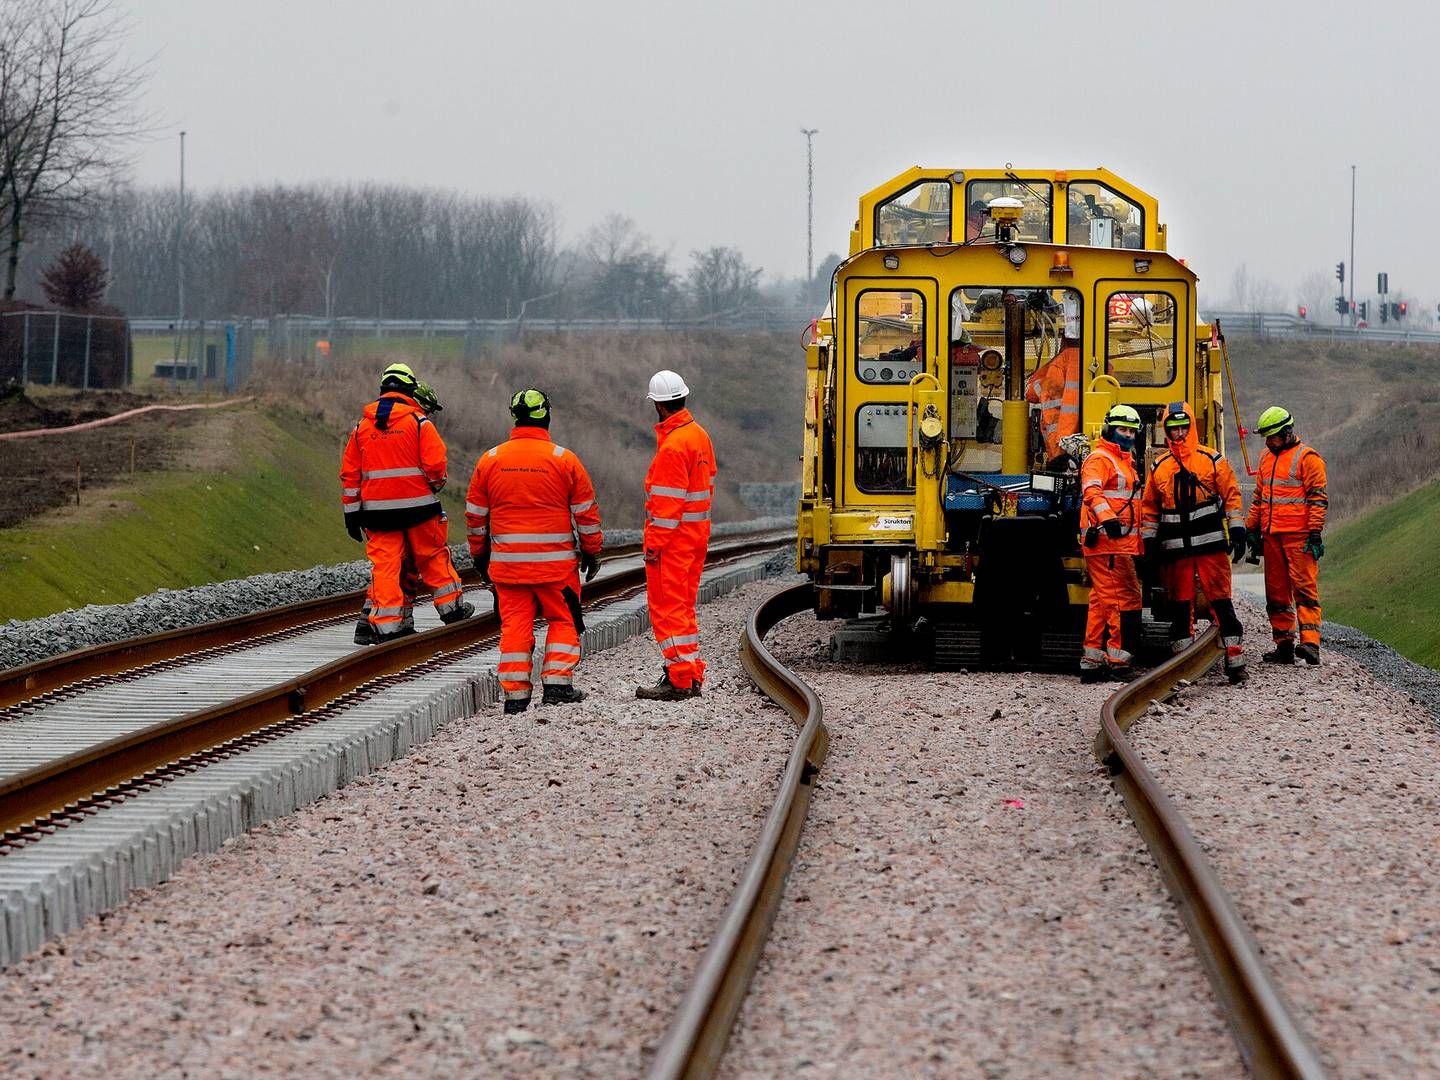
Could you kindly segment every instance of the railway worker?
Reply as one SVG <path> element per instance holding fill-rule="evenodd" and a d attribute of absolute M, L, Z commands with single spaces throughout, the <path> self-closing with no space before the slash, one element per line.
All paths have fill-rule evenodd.
<path fill-rule="evenodd" d="M 508 440 L 480 455 L 467 493 L 466 514 L 469 547 L 482 580 L 493 585 L 501 624 L 499 675 L 507 715 L 525 712 L 531 701 L 535 619 L 543 618 L 547 625 L 541 677 L 543 705 L 581 702 L 586 694 L 574 686 L 574 670 L 580 659 L 578 572 L 583 571 L 586 582 L 594 578 L 603 541 L 600 514 L 590 477 L 576 453 L 552 442 L 549 431 L 552 417 L 551 399 L 538 388 L 517 391 L 509 404 L 514 423 Z"/>
<path fill-rule="evenodd" d="M 1263 549 L 1266 605 L 1276 649 L 1261 656 L 1266 662 L 1292 664 L 1298 658 L 1311 665 L 1320 664 L 1320 629 L 1322 617 L 1318 586 L 1318 560 L 1324 555 L 1323 532 L 1328 504 L 1326 467 L 1320 455 L 1295 436 L 1293 416 L 1285 409 L 1274 405 L 1261 414 L 1256 429 L 1264 438 L 1269 454 L 1262 458 L 1246 522 L 1252 551 Z"/>
<path fill-rule="evenodd" d="M 1086 564 L 1091 584 L 1085 638 L 1079 669 L 1082 683 L 1129 679 L 1141 629 L 1142 595 L 1134 559 L 1141 553 L 1137 487 L 1138 479 L 1132 451 L 1141 425 L 1139 414 L 1131 406 L 1116 404 L 1106 414 L 1099 439 L 1081 465 L 1082 523 Z"/>
<path fill-rule="evenodd" d="M 1060 444 L 1062 438 L 1080 431 L 1080 400 L 1081 360 L 1077 341 L 1065 338 L 1057 355 L 1033 372 L 1026 383 L 1025 400 L 1040 407 L 1040 423 L 1047 466 L 1066 456 Z"/>
<path fill-rule="evenodd" d="M 367 406 L 345 445 L 340 474 L 346 531 L 357 541 L 364 541 L 372 569 L 371 594 L 373 601 L 367 617 L 375 643 L 394 639 L 402 634 L 405 597 L 400 581 L 407 551 L 413 556 L 416 573 L 431 590 L 435 607 L 443 622 L 451 623 L 472 615 L 474 606 L 465 601 L 460 580 L 452 562 L 447 541 L 447 521 L 438 497 L 447 480 L 446 446 L 416 398 L 419 381 L 407 364 L 396 363 L 383 371 L 379 398 Z"/>
<path fill-rule="evenodd" d="M 399 634 L 406 635 L 415 633 L 413 610 L 415 599 L 423 584 L 417 571 L 413 552 L 407 544 L 403 555 L 400 576 L 400 584 L 403 597 L 402 615 Z M 375 640 L 369 620 L 369 613 L 374 605 L 373 573 L 355 630 L 354 640 L 356 644 L 374 644 Z M 417 381 L 414 398 L 424 411 L 426 416 L 431 418 L 443 409 L 433 388 L 425 381 Z"/>
<path fill-rule="evenodd" d="M 1246 530 L 1242 521 L 1243 499 L 1233 468 L 1219 451 L 1200 444 L 1192 405 L 1182 400 L 1168 405 L 1163 422 L 1167 450 L 1158 457 L 1147 481 L 1141 503 L 1141 531 L 1147 562 L 1158 565 L 1169 608 L 1171 650 L 1177 653 L 1192 644 L 1194 636 L 1194 604 L 1197 578 L 1221 631 L 1225 653 L 1224 670 L 1232 683 L 1245 682 L 1246 674 L 1242 644 L 1243 628 L 1232 603 L 1230 555 L 1240 558 L 1246 550 Z"/>
<path fill-rule="evenodd" d="M 664 657 L 664 673 L 656 685 L 637 687 L 636 696 L 641 699 L 671 701 L 700 696 L 706 667 L 700 655 L 696 602 L 711 528 L 711 507 L 716 471 L 712 441 L 687 408 L 689 389 L 682 377 L 671 370 L 660 370 L 649 381 L 647 398 L 654 403 L 659 421 L 656 426 L 657 449 L 645 477 L 646 513 L 643 540 L 649 614 L 653 632 Z"/>

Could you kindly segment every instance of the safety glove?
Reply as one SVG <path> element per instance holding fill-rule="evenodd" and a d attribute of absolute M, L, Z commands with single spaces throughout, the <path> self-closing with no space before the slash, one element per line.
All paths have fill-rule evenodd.
<path fill-rule="evenodd" d="M 482 583 L 487 586 L 492 583 L 488 573 L 488 568 L 490 560 L 490 550 L 488 544 L 479 551 L 472 553 L 474 566 Z"/>
<path fill-rule="evenodd" d="M 366 541 L 366 535 L 358 521 L 355 519 L 356 515 L 351 515 L 347 514 L 345 517 L 345 524 L 348 535 L 354 540 L 362 543 Z"/>
<path fill-rule="evenodd" d="M 1102 522 L 1102 527 L 1109 538 L 1113 540 L 1121 539 L 1122 529 L 1120 522 L 1115 517 Z"/>
<path fill-rule="evenodd" d="M 1302 549 L 1304 553 L 1312 555 L 1317 560 L 1323 556 L 1325 551 L 1321 531 L 1311 531 L 1308 535 L 1307 539 Z"/>
<path fill-rule="evenodd" d="M 599 561 L 596 555 L 582 552 L 579 557 L 579 568 L 586 583 L 591 582 L 599 571 Z"/>
<path fill-rule="evenodd" d="M 1263 534 L 1257 531 L 1247 533 L 1247 542 L 1249 549 L 1249 555 L 1247 561 L 1252 564 L 1258 564 L 1263 553 L 1264 539 Z"/>
<path fill-rule="evenodd" d="M 1099 528 L 1093 525 L 1088 527 L 1084 535 L 1083 544 L 1086 548 L 1094 547 L 1099 543 Z"/>
<path fill-rule="evenodd" d="M 1230 528 L 1230 548 L 1233 564 L 1238 564 L 1244 556 L 1247 549 L 1247 528 L 1237 525 Z"/>
<path fill-rule="evenodd" d="M 644 551 L 644 562 L 648 564 L 657 564 L 660 560 L 660 550 L 647 548 Z"/>

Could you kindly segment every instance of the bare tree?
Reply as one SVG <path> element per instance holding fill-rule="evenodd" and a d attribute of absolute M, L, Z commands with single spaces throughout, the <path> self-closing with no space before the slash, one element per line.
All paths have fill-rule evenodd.
<path fill-rule="evenodd" d="M 692 251 L 693 263 L 688 276 L 691 292 L 698 312 L 703 316 L 716 316 L 734 311 L 755 300 L 758 294 L 757 286 L 762 270 L 749 266 L 738 249 L 727 247 L 713 247 L 705 251 Z"/>
<path fill-rule="evenodd" d="M 1333 277 L 1320 269 L 1305 275 L 1297 285 L 1296 293 L 1299 304 L 1307 309 L 1307 320 L 1316 323 L 1329 323 L 1334 321 L 1336 294 L 1332 285 Z"/>
<path fill-rule="evenodd" d="M 21 251 L 31 222 L 65 213 L 99 190 L 123 164 L 122 150 L 127 139 L 142 130 L 144 121 L 134 107 L 145 70 L 124 60 L 121 45 L 127 26 L 108 0 L 3 0 L 0 4 L 0 216 L 6 252 L 5 299 L 14 298 Z"/>

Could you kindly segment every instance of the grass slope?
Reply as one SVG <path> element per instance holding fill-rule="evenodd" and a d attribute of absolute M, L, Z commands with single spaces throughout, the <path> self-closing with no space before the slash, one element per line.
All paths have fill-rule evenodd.
<path fill-rule="evenodd" d="M 1327 532 L 1327 554 L 1321 565 L 1321 596 L 1326 617 L 1361 629 L 1417 662 L 1440 669 L 1440 545 L 1434 540 L 1440 525 L 1440 480 Z"/>
<path fill-rule="evenodd" d="M 0 531 L 0 620 L 33 617 L 85 604 L 123 602 L 162 587 L 176 588 L 270 571 L 299 568 L 360 558 L 364 551 L 343 532 L 338 500 L 337 468 L 342 433 L 307 422 L 283 410 L 240 409 L 225 426 L 211 430 L 213 463 L 197 459 L 190 469 L 136 475 L 127 486 L 84 492 L 84 506 L 44 515 L 18 527 Z"/>

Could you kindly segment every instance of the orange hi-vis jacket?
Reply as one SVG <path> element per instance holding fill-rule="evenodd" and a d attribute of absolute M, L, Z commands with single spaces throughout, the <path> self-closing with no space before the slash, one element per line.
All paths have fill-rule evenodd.
<path fill-rule="evenodd" d="M 468 542 L 472 556 L 490 548 L 489 577 L 498 584 L 533 584 L 571 580 L 577 573 L 578 550 L 597 555 L 603 544 L 601 521 L 592 483 L 577 454 L 552 442 L 547 429 L 524 425 L 512 428 L 510 440 L 480 455 L 467 493 L 466 512 Z"/>
<path fill-rule="evenodd" d="M 1060 351 L 1053 359 L 1036 370 L 1027 381 L 1025 395 L 1027 402 L 1040 405 L 1040 426 L 1048 463 L 1060 455 L 1060 439 L 1080 430 L 1080 415 L 1081 365 L 1079 349 L 1071 345 Z"/>
<path fill-rule="evenodd" d="M 1102 438 L 1086 458 L 1081 470 L 1082 508 L 1081 531 L 1113 519 L 1119 520 L 1123 534 L 1117 539 L 1111 539 L 1101 527 L 1097 545 L 1081 548 L 1086 556 L 1112 554 L 1135 555 L 1141 554 L 1140 517 L 1136 504 L 1138 479 L 1131 454 L 1112 442 Z"/>
<path fill-rule="evenodd" d="M 399 392 L 388 392 L 367 406 L 346 444 L 340 472 L 342 505 L 348 522 L 357 514 L 359 525 L 371 531 L 393 531 L 408 528 L 442 514 L 438 493 L 447 479 L 446 447 L 444 441 L 414 399 Z"/>
<path fill-rule="evenodd" d="M 657 450 L 645 477 L 646 515 L 643 540 L 646 552 L 659 552 L 673 542 L 708 541 L 716 466 L 712 443 L 708 435 L 687 409 L 683 409 L 656 425 Z"/>
<path fill-rule="evenodd" d="M 1158 539 L 1162 555 L 1168 560 L 1226 550 L 1228 546 L 1225 524 L 1232 528 L 1242 524 L 1243 498 L 1232 466 L 1217 450 L 1199 444 L 1193 408 L 1187 402 L 1182 405 L 1191 422 L 1187 437 L 1179 442 L 1166 440 L 1170 449 L 1158 457 L 1146 484 L 1141 504 L 1142 539 Z"/>
<path fill-rule="evenodd" d="M 1266 534 L 1321 532 L 1324 527 L 1328 503 L 1326 467 L 1318 452 L 1304 444 L 1298 442 L 1277 454 L 1267 452 L 1259 465 L 1256 483 L 1246 522 L 1248 529 Z"/>

